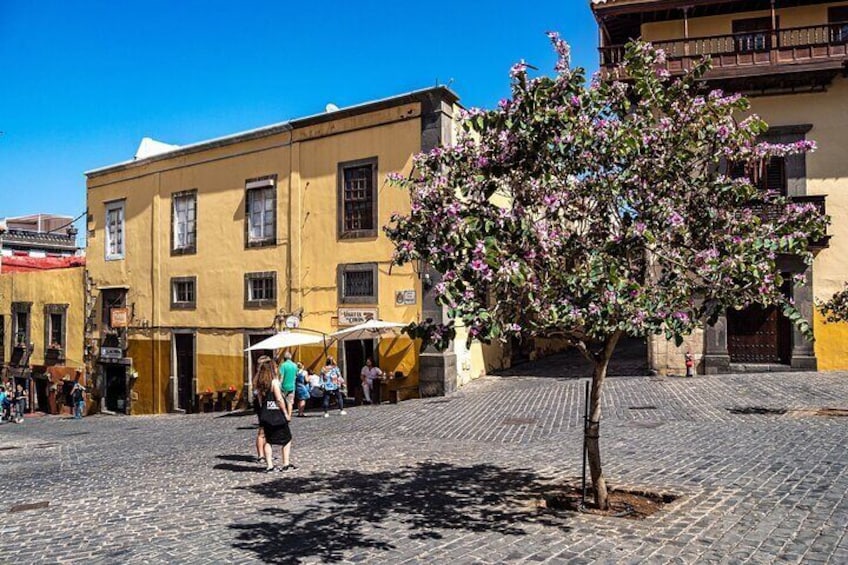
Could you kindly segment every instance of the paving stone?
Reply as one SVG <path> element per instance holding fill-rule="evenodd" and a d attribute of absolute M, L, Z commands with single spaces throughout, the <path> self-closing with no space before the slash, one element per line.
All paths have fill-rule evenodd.
<path fill-rule="evenodd" d="M 515 375 L 482 378 L 449 397 L 350 409 L 347 415 L 293 421 L 295 473 L 267 475 L 251 460 L 256 416 L 234 414 L 168 415 L 144 417 L 95 416 L 76 422 L 49 416 L 0 427 L 0 447 L 17 446 L 0 457 L 0 500 L 50 501 L 48 508 L 0 514 L 0 545 L 7 562 L 167 563 L 252 562 L 303 563 L 595 563 L 848 562 L 848 539 L 843 535 L 848 511 L 848 450 L 844 449 L 848 418 L 822 418 L 798 411 L 824 407 L 848 407 L 848 375 L 805 373 L 678 378 L 610 378 L 605 387 L 601 444 L 607 478 L 611 487 L 635 487 L 683 495 L 680 501 L 645 521 L 540 512 L 534 504 L 551 484 L 580 476 L 583 384 L 549 362 L 554 377 Z M 745 407 L 786 408 L 786 414 L 746 413 Z"/>

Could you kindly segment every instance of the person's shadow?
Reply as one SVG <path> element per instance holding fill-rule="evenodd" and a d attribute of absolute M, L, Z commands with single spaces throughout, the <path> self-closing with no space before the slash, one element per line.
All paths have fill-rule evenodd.
<path fill-rule="evenodd" d="M 566 516 L 547 513 L 536 504 L 545 488 L 538 476 L 530 471 L 503 469 L 493 465 L 456 466 L 442 463 L 427 462 L 390 471 L 372 473 L 347 470 L 281 478 L 265 483 L 240 487 L 281 503 L 258 510 L 263 520 L 253 523 L 237 523 L 229 527 L 238 532 L 234 547 L 254 552 L 263 561 L 273 563 L 300 563 L 304 560 L 334 562 L 349 558 L 345 553 L 366 550 L 381 552 L 407 546 L 411 540 L 441 539 L 448 530 L 495 533 L 503 535 L 526 535 L 525 526 L 532 524 L 566 528 Z M 307 495 L 306 501 L 298 506 L 296 495 Z"/>
<path fill-rule="evenodd" d="M 217 458 L 230 462 L 226 463 L 220 463 L 213 466 L 213 469 L 230 471 L 235 472 L 263 472 L 265 468 L 264 464 L 257 464 L 254 457 L 246 455 L 218 455 Z M 253 463 L 250 465 L 241 465 L 236 463 Z"/>

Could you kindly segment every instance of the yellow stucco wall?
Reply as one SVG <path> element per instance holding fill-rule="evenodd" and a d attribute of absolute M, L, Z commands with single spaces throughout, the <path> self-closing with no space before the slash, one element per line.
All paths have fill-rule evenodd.
<path fill-rule="evenodd" d="M 814 330 L 816 337 L 815 347 L 819 370 L 828 371 L 844 371 L 848 366 L 848 322 L 834 323 L 825 323 L 823 316 L 816 311 L 814 321 Z"/>
<path fill-rule="evenodd" d="M 410 172 L 413 155 L 421 149 L 420 104 L 409 103 L 276 134 L 90 176 L 88 181 L 89 235 L 89 271 L 96 287 L 123 285 L 128 286 L 127 303 L 132 312 L 129 352 L 139 376 L 133 386 L 133 413 L 165 412 L 171 409 L 170 377 L 173 373 L 171 330 L 195 329 L 196 392 L 224 390 L 232 386 L 241 392 L 245 376 L 245 333 L 270 329 L 277 311 L 303 311 L 301 326 L 330 333 L 338 330 L 338 307 L 376 308 L 381 319 L 406 323 L 420 319 L 421 283 L 411 266 L 389 268 L 393 247 L 380 228 L 376 237 L 341 241 L 337 236 L 338 163 L 373 158 L 377 159 L 378 228 L 389 223 L 391 213 L 409 210 L 408 194 L 386 183 L 389 172 Z M 277 177 L 277 245 L 245 250 L 245 180 L 272 175 Z M 197 189 L 197 253 L 192 255 L 171 256 L 171 195 L 175 192 Z M 351 263 L 377 263 L 378 304 L 340 304 L 337 282 L 337 265 Z M 384 341 L 378 349 L 383 369 L 404 371 L 406 386 L 417 384 L 418 346 L 406 338 Z M 105 203 L 119 199 L 126 201 L 125 259 L 105 260 Z M 274 270 L 277 274 L 277 306 L 244 308 L 244 273 Z M 196 309 L 173 311 L 170 305 L 171 277 L 197 276 Z M 297 349 L 295 356 L 318 370 L 326 354 L 322 346 Z M 414 289 L 418 301 L 415 305 L 396 306 L 395 292 Z M 339 358 L 340 349 L 334 346 L 327 351 Z"/>
<path fill-rule="evenodd" d="M 817 256 L 813 267 L 815 299 L 824 301 L 840 290 L 848 277 L 848 159 L 845 154 L 848 143 L 848 79 L 839 76 L 827 92 L 756 98 L 752 100 L 752 110 L 762 116 L 771 126 L 803 124 L 813 124 L 807 138 L 817 141 L 818 149 L 807 156 L 807 194 L 827 196 L 826 202 L 827 212 L 832 218 L 830 246 Z M 816 323 L 815 328 L 817 341 L 816 350 L 819 366 L 826 370 L 846 370 L 848 365 L 845 352 L 848 347 L 848 341 L 840 340 L 839 336 L 844 336 L 836 326 Z"/>
<path fill-rule="evenodd" d="M 65 334 L 65 366 L 84 369 L 83 353 L 84 303 L 84 278 L 85 272 L 83 267 L 70 268 L 28 272 L 3 272 L 0 276 L 0 312 L 5 329 L 4 351 L 7 362 L 10 358 L 13 343 L 11 312 L 11 303 L 16 302 L 31 302 L 30 315 L 30 342 L 35 345 L 29 362 L 33 365 L 44 364 L 45 342 L 45 306 L 51 304 L 68 304 Z"/>
<path fill-rule="evenodd" d="M 732 34 L 732 20 L 763 17 L 770 17 L 770 10 L 742 12 L 725 15 L 693 18 L 689 18 L 689 37 L 693 38 Z M 845 1 L 809 6 L 785 8 L 777 8 L 780 28 L 787 28 L 819 25 L 827 22 L 828 7 L 848 5 Z M 645 23 L 641 27 L 642 39 L 648 41 L 664 41 L 684 38 L 684 21 L 681 14 L 681 19 L 668 21 Z"/>
<path fill-rule="evenodd" d="M 848 280 L 848 161 L 845 148 L 848 144 L 848 79 L 839 76 L 825 92 L 752 98 L 752 111 L 760 115 L 772 126 L 811 124 L 812 128 L 807 137 L 816 141 L 820 149 L 807 156 L 806 192 L 811 195 L 827 195 L 827 211 L 832 219 L 830 247 L 817 256 L 814 266 L 814 294 L 817 300 L 825 300 L 841 289 L 844 281 Z M 823 324 L 817 313 L 814 326 L 816 337 L 815 349 L 819 367 L 824 370 L 848 370 L 848 341 L 842 324 Z M 826 24 L 828 8 L 832 6 L 848 6 L 848 2 L 842 1 L 810 6 L 778 9 L 780 28 L 787 28 Z M 689 19 L 689 36 L 693 38 L 732 33 L 732 20 L 768 16 L 769 10 L 711 17 Z M 642 24 L 642 37 L 650 42 L 683 38 L 683 19 L 673 21 Z"/>

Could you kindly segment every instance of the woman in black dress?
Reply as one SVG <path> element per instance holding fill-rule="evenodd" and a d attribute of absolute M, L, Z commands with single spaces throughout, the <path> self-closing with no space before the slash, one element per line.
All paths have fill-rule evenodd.
<path fill-rule="evenodd" d="M 266 464 L 266 472 L 287 471 L 297 468 L 290 463 L 290 455 L 292 440 L 292 436 L 289 425 L 291 418 L 291 413 L 282 393 L 279 374 L 273 361 L 269 360 L 261 364 L 257 378 L 256 387 L 259 404 L 259 419 L 265 442 L 264 449 Z M 276 468 L 273 463 L 273 445 L 282 445 L 282 468 Z"/>

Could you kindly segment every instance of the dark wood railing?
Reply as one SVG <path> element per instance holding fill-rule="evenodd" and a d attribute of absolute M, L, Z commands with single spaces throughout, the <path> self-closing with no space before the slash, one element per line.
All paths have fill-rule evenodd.
<path fill-rule="evenodd" d="M 654 46 L 665 51 L 668 59 L 667 68 L 672 72 L 679 72 L 690 68 L 693 63 L 706 55 L 711 56 L 714 69 L 803 62 L 835 58 L 844 59 L 848 53 L 848 22 L 811 26 L 757 32 L 747 32 L 664 41 L 652 42 Z M 616 66 L 623 61 L 625 48 L 622 44 L 600 47 L 601 65 L 608 68 Z"/>
<path fill-rule="evenodd" d="M 748 207 L 758 216 L 765 219 L 772 220 L 779 218 L 782 213 L 782 208 L 775 204 L 767 204 L 759 200 L 750 203 Z M 826 195 L 806 195 L 804 196 L 796 196 L 790 197 L 791 201 L 796 204 L 801 204 L 812 203 L 817 209 L 820 214 L 826 215 Z"/>
<path fill-rule="evenodd" d="M 781 215 L 783 211 L 782 207 L 775 204 L 766 204 L 761 201 L 753 201 L 747 205 L 757 216 L 770 221 L 778 219 Z M 809 203 L 813 204 L 821 215 L 826 215 L 826 195 L 805 195 L 789 197 L 792 202 L 798 204 L 804 204 Z M 811 241 L 810 246 L 815 249 L 822 249 L 828 247 L 830 237 L 826 235 L 823 239 L 816 241 Z"/>

